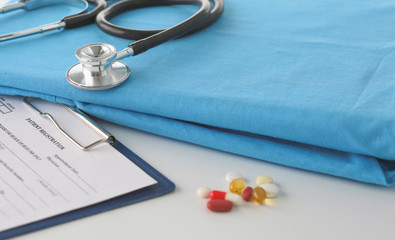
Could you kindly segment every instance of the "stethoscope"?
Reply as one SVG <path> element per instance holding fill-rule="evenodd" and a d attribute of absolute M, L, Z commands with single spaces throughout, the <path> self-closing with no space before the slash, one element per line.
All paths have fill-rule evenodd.
<path fill-rule="evenodd" d="M 3 35 L 0 36 L 0 42 L 17 38 L 23 37 L 34 34 L 47 32 L 55 30 L 76 28 L 77 27 L 83 26 L 94 22 L 97 15 L 100 11 L 106 8 L 107 4 L 106 0 L 20 0 L 19 2 L 13 3 L 0 8 L 0 13 L 3 13 L 19 9 L 31 10 L 51 5 L 68 3 L 68 4 L 77 6 L 78 7 L 82 7 L 82 9 L 79 13 L 64 17 L 64 18 L 57 22 L 47 24 L 34 28 L 12 33 Z M 96 5 L 96 7 L 87 13 L 89 3 Z"/>
<path fill-rule="evenodd" d="M 92 90 L 102 90 L 112 88 L 121 84 L 130 77 L 130 70 L 128 66 L 118 60 L 131 56 L 135 56 L 167 41 L 196 32 L 208 26 L 217 20 L 223 11 L 223 0 L 124 0 L 114 4 L 98 13 L 93 11 L 106 4 L 104 0 L 88 1 L 97 4 L 96 8 L 88 13 L 83 12 L 63 18 L 56 26 L 62 25 L 66 28 L 76 27 L 88 23 L 91 19 L 92 15 L 97 14 L 96 19 L 97 26 L 107 33 L 119 37 L 133 40 L 137 40 L 124 49 L 118 52 L 114 46 L 104 43 L 94 43 L 83 46 L 77 49 L 75 54 L 80 63 L 73 66 L 67 71 L 66 76 L 67 81 L 73 86 L 81 89 Z M 134 9 L 155 6 L 175 5 L 177 4 L 189 4 L 200 5 L 200 9 L 190 17 L 184 21 L 170 28 L 155 30 L 140 30 L 121 27 L 110 23 L 109 20 L 118 15 Z M 35 0 L 23 0 L 20 2 L 29 2 Z M 72 21 L 64 20 L 71 17 Z M 91 17 L 81 17 L 88 14 Z"/>

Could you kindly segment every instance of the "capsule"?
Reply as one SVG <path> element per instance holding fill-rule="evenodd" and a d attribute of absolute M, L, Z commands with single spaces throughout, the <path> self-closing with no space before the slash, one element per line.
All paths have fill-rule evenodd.
<path fill-rule="evenodd" d="M 202 198 L 207 198 L 209 197 L 209 193 L 212 191 L 208 188 L 206 187 L 199 187 L 197 190 L 197 195 Z"/>
<path fill-rule="evenodd" d="M 273 178 L 269 176 L 258 176 L 256 179 L 256 185 L 259 186 L 262 184 L 269 183 L 273 183 Z"/>
<path fill-rule="evenodd" d="M 255 202 L 259 204 L 263 203 L 266 197 L 266 193 L 264 189 L 260 187 L 255 187 L 252 192 L 252 198 Z"/>
<path fill-rule="evenodd" d="M 210 192 L 209 197 L 212 200 L 226 200 L 230 201 L 234 204 L 237 205 L 241 205 L 242 203 L 242 199 L 240 195 L 229 193 L 224 192 L 215 190 L 214 190 Z"/>
<path fill-rule="evenodd" d="M 230 192 L 237 194 L 241 194 L 243 190 L 245 187 L 245 183 L 244 179 L 240 178 L 236 178 L 238 179 L 235 179 L 230 183 L 229 188 Z"/>
<path fill-rule="evenodd" d="M 246 189 L 245 187 L 243 191 L 242 198 L 243 200 L 249 202 L 251 200 L 252 192 L 253 191 L 251 187 L 246 187 Z"/>
<path fill-rule="evenodd" d="M 233 204 L 231 201 L 225 200 L 209 200 L 207 203 L 207 208 L 211 210 L 211 211 L 218 212 L 226 212 L 231 210 L 233 206 Z"/>
<path fill-rule="evenodd" d="M 265 183 L 267 184 L 262 184 L 261 186 L 265 191 L 267 195 L 268 198 L 274 198 L 278 196 L 279 192 L 279 186 L 275 184 L 271 183 Z"/>

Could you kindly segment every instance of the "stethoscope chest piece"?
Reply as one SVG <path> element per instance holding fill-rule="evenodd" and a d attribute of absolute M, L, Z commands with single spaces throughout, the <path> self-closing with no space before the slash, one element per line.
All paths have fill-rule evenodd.
<path fill-rule="evenodd" d="M 112 88 L 119 85 L 129 78 L 130 71 L 127 65 L 117 60 L 117 51 L 114 46 L 104 43 L 93 43 L 80 47 L 75 54 L 79 62 L 68 70 L 66 74 L 66 78 L 69 83 L 77 88 L 91 90 L 102 90 Z"/>

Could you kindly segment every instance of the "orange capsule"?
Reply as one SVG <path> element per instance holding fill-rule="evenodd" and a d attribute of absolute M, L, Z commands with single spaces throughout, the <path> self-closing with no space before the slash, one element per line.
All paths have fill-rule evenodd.
<path fill-rule="evenodd" d="M 259 204 L 263 203 L 266 197 L 266 193 L 264 189 L 260 187 L 255 187 L 252 192 L 252 198 L 255 202 Z"/>
<path fill-rule="evenodd" d="M 241 194 L 243 190 L 245 187 L 245 183 L 244 179 L 240 178 L 236 178 L 238 179 L 235 179 L 230 183 L 229 188 L 230 192 L 237 194 Z"/>

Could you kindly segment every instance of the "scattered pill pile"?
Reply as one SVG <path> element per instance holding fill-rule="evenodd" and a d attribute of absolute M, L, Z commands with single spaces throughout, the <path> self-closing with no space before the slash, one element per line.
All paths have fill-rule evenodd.
<path fill-rule="evenodd" d="M 273 198 L 277 197 L 279 193 L 279 186 L 273 183 L 273 178 L 269 176 L 258 176 L 256 179 L 256 184 L 257 186 L 253 188 L 249 186 L 246 186 L 246 182 L 239 173 L 234 172 L 230 172 L 226 174 L 225 178 L 229 185 L 229 192 L 220 191 L 216 190 L 212 190 L 207 187 L 200 187 L 197 191 L 197 195 L 202 198 L 207 198 L 211 199 L 207 203 L 207 208 L 215 212 L 226 212 L 231 210 L 235 205 L 238 206 L 242 205 L 243 201 L 246 202 L 250 202 L 252 201 L 258 204 L 263 204 L 266 198 Z"/>

